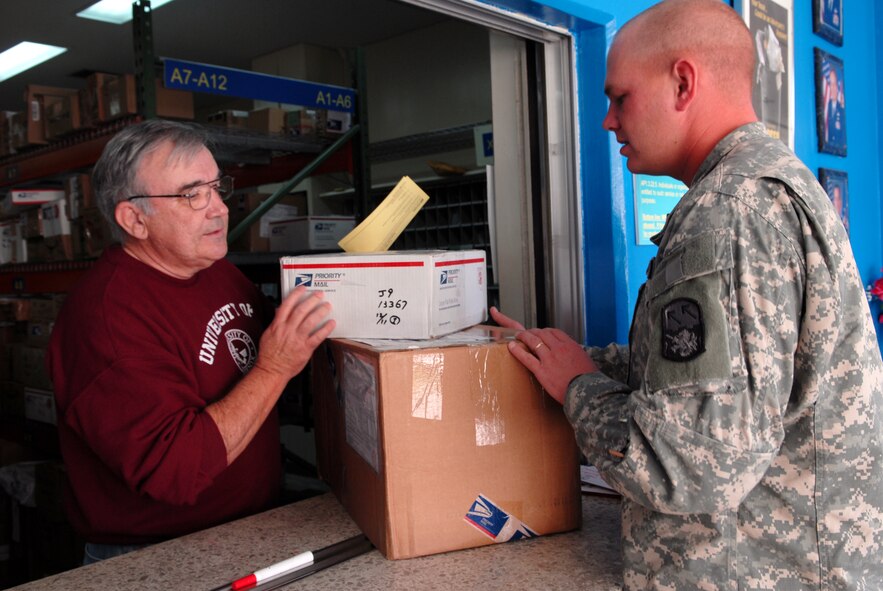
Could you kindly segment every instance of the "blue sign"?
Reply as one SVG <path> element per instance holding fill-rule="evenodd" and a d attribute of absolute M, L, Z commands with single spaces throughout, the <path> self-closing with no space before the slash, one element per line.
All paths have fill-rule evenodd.
<path fill-rule="evenodd" d="M 311 108 L 326 109 L 332 111 L 353 112 L 356 92 L 350 88 L 322 84 L 242 70 L 171 59 L 163 58 L 163 81 L 166 88 L 222 95 L 295 105 Z"/>
<path fill-rule="evenodd" d="M 687 190 L 686 185 L 671 177 L 636 174 L 634 178 L 635 217 L 636 242 L 640 245 L 651 245 L 651 237 L 662 230 L 667 216 Z"/>

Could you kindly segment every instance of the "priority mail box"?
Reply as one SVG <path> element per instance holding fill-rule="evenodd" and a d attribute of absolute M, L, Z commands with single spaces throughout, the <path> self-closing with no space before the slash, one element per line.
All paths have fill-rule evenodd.
<path fill-rule="evenodd" d="M 390 349 L 342 339 L 329 339 L 315 351 L 311 364 L 319 473 L 359 527 L 388 559 L 400 559 L 535 537 L 579 528 L 582 520 L 578 454 L 573 433 L 560 405 L 550 398 L 506 348 L 514 330 L 478 326 L 431 341 L 431 348 Z"/>
<path fill-rule="evenodd" d="M 10 192 L 12 205 L 37 205 L 47 203 L 64 199 L 65 195 L 63 189 L 47 188 L 13 188 Z"/>
<path fill-rule="evenodd" d="M 318 251 L 327 250 L 339 251 L 338 242 L 355 227 L 355 218 L 351 216 L 304 216 L 286 220 L 270 221 L 269 226 L 269 247 L 271 251 Z"/>
<path fill-rule="evenodd" d="M 280 258 L 282 297 L 302 284 L 308 292 L 320 291 L 332 306 L 331 317 L 337 322 L 331 337 L 395 339 L 427 339 L 455 332 L 482 322 L 487 318 L 486 256 L 482 250 L 454 251 L 395 251 L 375 253 L 342 253 L 307 255 Z"/>

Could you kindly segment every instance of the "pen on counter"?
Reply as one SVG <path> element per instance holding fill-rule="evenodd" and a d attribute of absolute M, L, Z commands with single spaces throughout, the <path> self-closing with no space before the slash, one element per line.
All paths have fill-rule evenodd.
<path fill-rule="evenodd" d="M 315 551 L 307 551 L 249 574 L 230 583 L 213 589 L 210 591 L 243 591 L 257 587 L 266 588 L 261 584 L 271 582 L 282 584 L 292 581 L 367 551 L 372 548 L 370 541 L 362 534 L 350 538 Z"/>

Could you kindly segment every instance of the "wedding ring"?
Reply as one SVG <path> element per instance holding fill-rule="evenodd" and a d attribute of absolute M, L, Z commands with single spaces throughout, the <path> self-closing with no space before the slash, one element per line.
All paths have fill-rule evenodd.
<path fill-rule="evenodd" d="M 537 344 L 534 348 L 535 352 L 536 351 L 540 349 L 540 347 L 545 346 L 545 343 L 541 341 L 541 342 Z"/>

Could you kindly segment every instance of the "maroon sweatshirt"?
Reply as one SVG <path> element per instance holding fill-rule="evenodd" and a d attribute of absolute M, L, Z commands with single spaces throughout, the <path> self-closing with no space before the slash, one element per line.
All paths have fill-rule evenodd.
<path fill-rule="evenodd" d="M 134 259 L 118 247 L 110 247 L 69 294 L 54 327 L 47 355 L 47 365 L 54 383 L 60 445 L 72 489 L 65 506 L 72 524 L 89 542 L 127 544 L 158 541 L 194 531 L 267 508 L 277 496 L 281 480 L 278 418 L 273 411 L 246 450 L 228 467 L 221 434 L 204 407 L 224 396 L 253 365 L 262 331 L 273 315 L 272 306 L 246 277 L 225 259 L 187 280 L 174 279 Z"/>

